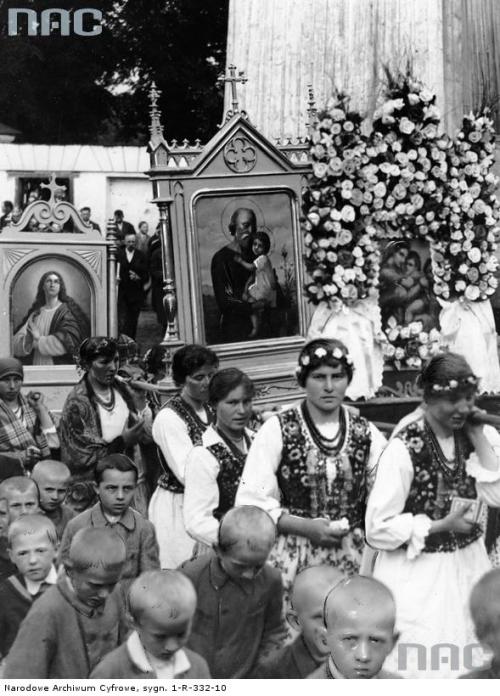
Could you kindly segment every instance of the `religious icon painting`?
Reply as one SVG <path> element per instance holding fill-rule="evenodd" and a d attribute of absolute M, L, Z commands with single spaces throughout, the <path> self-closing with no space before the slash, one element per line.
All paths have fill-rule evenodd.
<path fill-rule="evenodd" d="M 81 342 L 91 334 L 91 319 L 92 295 L 90 282 L 84 271 L 69 260 L 62 257 L 53 255 L 38 258 L 22 267 L 12 283 L 10 296 L 11 338 L 11 354 L 19 358 L 24 364 L 38 366 L 67 365 L 75 363 L 74 356 Z"/>
<path fill-rule="evenodd" d="M 422 326 L 421 330 L 426 332 L 439 327 L 438 317 L 441 308 L 437 301 L 433 291 L 434 282 L 430 255 L 429 246 L 421 241 L 395 240 L 387 243 L 383 249 L 380 268 L 380 304 L 383 326 L 387 327 L 389 321 L 398 326 L 407 326 L 418 321 Z"/>
<path fill-rule="evenodd" d="M 204 340 L 210 345 L 284 338 L 299 335 L 299 299 L 301 280 L 297 272 L 300 255 L 298 251 L 299 241 L 297 218 L 293 193 L 287 190 L 265 191 L 255 190 L 237 194 L 223 192 L 198 195 L 193 204 L 196 254 L 198 258 Z"/>

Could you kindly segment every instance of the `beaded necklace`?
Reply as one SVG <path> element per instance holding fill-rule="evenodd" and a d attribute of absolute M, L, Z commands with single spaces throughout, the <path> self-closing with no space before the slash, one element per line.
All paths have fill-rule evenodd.
<path fill-rule="evenodd" d="M 458 434 L 454 431 L 454 448 L 455 454 L 453 459 L 446 458 L 435 434 L 426 420 L 424 426 L 424 436 L 433 460 L 438 464 L 443 474 L 448 480 L 456 478 L 457 474 L 463 469 L 463 455 L 462 448 Z"/>
<path fill-rule="evenodd" d="M 115 394 L 113 389 L 111 387 L 111 393 L 108 399 L 106 399 L 100 396 L 94 390 L 94 395 L 97 401 L 102 408 L 110 412 L 114 410 L 115 404 Z"/>
<path fill-rule="evenodd" d="M 214 428 L 224 442 L 235 456 L 240 457 L 246 457 L 251 443 L 249 438 L 246 432 L 244 432 L 241 438 L 237 441 L 233 440 L 218 427 L 214 425 Z M 245 444 L 246 452 L 237 445 L 236 442 Z"/>
<path fill-rule="evenodd" d="M 344 443 L 346 432 L 346 420 L 344 410 L 341 406 L 339 412 L 339 425 L 337 433 L 333 438 L 327 438 L 321 433 L 314 422 L 307 406 L 306 400 L 301 405 L 301 412 L 312 439 L 318 448 L 330 456 L 338 454 Z"/>

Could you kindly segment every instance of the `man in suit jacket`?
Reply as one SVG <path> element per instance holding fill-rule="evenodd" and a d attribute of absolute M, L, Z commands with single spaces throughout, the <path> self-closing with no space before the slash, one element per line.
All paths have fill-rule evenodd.
<path fill-rule="evenodd" d="M 119 246 L 124 246 L 125 240 L 125 236 L 128 234 L 135 234 L 135 229 L 133 225 L 128 221 L 124 220 L 124 216 L 123 211 L 118 209 L 114 212 L 114 216 L 116 227 L 116 236 Z"/>
<path fill-rule="evenodd" d="M 119 249 L 117 256 L 119 285 L 118 296 L 118 320 L 120 332 L 135 340 L 138 320 L 144 297 L 144 292 L 143 288 L 148 276 L 146 256 L 136 248 L 136 232 L 129 232 L 125 237 L 125 246 Z"/>
<path fill-rule="evenodd" d="M 82 219 L 85 223 L 90 224 L 94 230 L 101 232 L 100 225 L 95 222 L 91 219 L 91 208 L 86 205 L 80 208 L 80 215 Z"/>

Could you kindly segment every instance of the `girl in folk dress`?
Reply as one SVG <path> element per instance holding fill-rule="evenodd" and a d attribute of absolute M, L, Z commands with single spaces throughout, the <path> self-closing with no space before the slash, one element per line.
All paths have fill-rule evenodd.
<path fill-rule="evenodd" d="M 207 405 L 209 381 L 218 367 L 218 359 L 214 352 L 200 345 L 186 345 L 174 354 L 172 364 L 172 374 L 175 384 L 180 388 L 180 392 L 166 403 L 154 420 L 152 432 L 153 438 L 157 445 L 163 470 L 149 505 L 149 518 L 155 527 L 160 550 L 160 562 L 162 568 L 176 568 L 184 561 L 192 556 L 194 541 L 186 532 L 183 515 L 185 469 L 187 457 L 194 445 L 200 444 L 203 433 L 213 420 L 213 410 Z"/>
<path fill-rule="evenodd" d="M 358 572 L 364 544 L 364 526 L 365 504 L 370 481 L 374 474 L 376 463 L 385 443 L 383 435 L 365 419 L 347 410 L 342 404 L 347 387 L 352 378 L 353 366 L 346 347 L 338 340 L 317 339 L 307 344 L 300 353 L 297 373 L 298 383 L 306 390 L 306 398 L 302 403 L 268 419 L 257 433 L 249 453 L 235 504 L 257 505 L 268 511 L 277 523 L 279 536 L 270 560 L 282 571 L 286 597 L 297 573 L 304 567 L 326 563 L 337 566 L 349 576 Z"/>
<path fill-rule="evenodd" d="M 216 413 L 216 422 L 204 432 L 201 444 L 193 449 L 188 458 L 186 469 L 184 516 L 187 530 L 199 543 L 210 548 L 217 540 L 220 519 L 233 505 L 248 451 L 254 434 L 247 426 L 252 415 L 252 401 L 254 394 L 254 385 L 248 376 L 237 368 L 227 368 L 218 372 L 212 379 L 209 386 L 209 401 Z M 204 550 L 202 545 L 198 551 Z"/>
<path fill-rule="evenodd" d="M 399 644 L 389 659 L 388 669 L 396 669 L 410 677 L 456 677 L 459 673 L 453 659 L 446 664 L 434 664 L 433 647 L 444 643 L 451 644 L 461 662 L 459 669 L 472 666 L 463 664 L 465 646 L 476 643 L 468 608 L 468 599 L 473 585 L 490 567 L 483 540 L 479 517 L 478 500 L 496 507 L 500 506 L 500 436 L 492 427 L 479 425 L 469 418 L 473 410 L 478 381 L 463 357 L 453 352 L 432 357 L 422 372 L 421 382 L 424 392 L 423 409 L 416 410 L 414 420 L 398 430 L 381 456 L 374 485 L 367 507 L 366 528 L 368 542 L 379 550 L 373 575 L 389 586 L 395 595 L 398 619 L 397 627 L 401 634 Z M 410 643 L 421 647 L 403 654 L 401 646 Z"/>

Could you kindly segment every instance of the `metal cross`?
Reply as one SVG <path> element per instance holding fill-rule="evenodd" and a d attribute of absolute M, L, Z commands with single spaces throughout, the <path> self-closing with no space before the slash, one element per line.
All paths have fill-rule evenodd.
<path fill-rule="evenodd" d="M 55 193 L 60 190 L 62 190 L 66 192 L 67 188 L 66 186 L 62 185 L 56 183 L 56 174 L 52 173 L 49 180 L 49 184 L 40 183 L 41 188 L 45 188 L 50 190 L 50 197 L 49 201 L 55 201 Z"/>
<path fill-rule="evenodd" d="M 234 114 L 238 112 L 238 102 L 236 88 L 236 83 L 240 83 L 245 84 L 248 80 L 244 75 L 244 71 L 239 71 L 238 76 L 236 76 L 236 66 L 232 64 L 228 68 L 229 76 L 225 76 L 223 79 L 223 82 L 230 83 L 231 87 L 232 113 Z"/>

